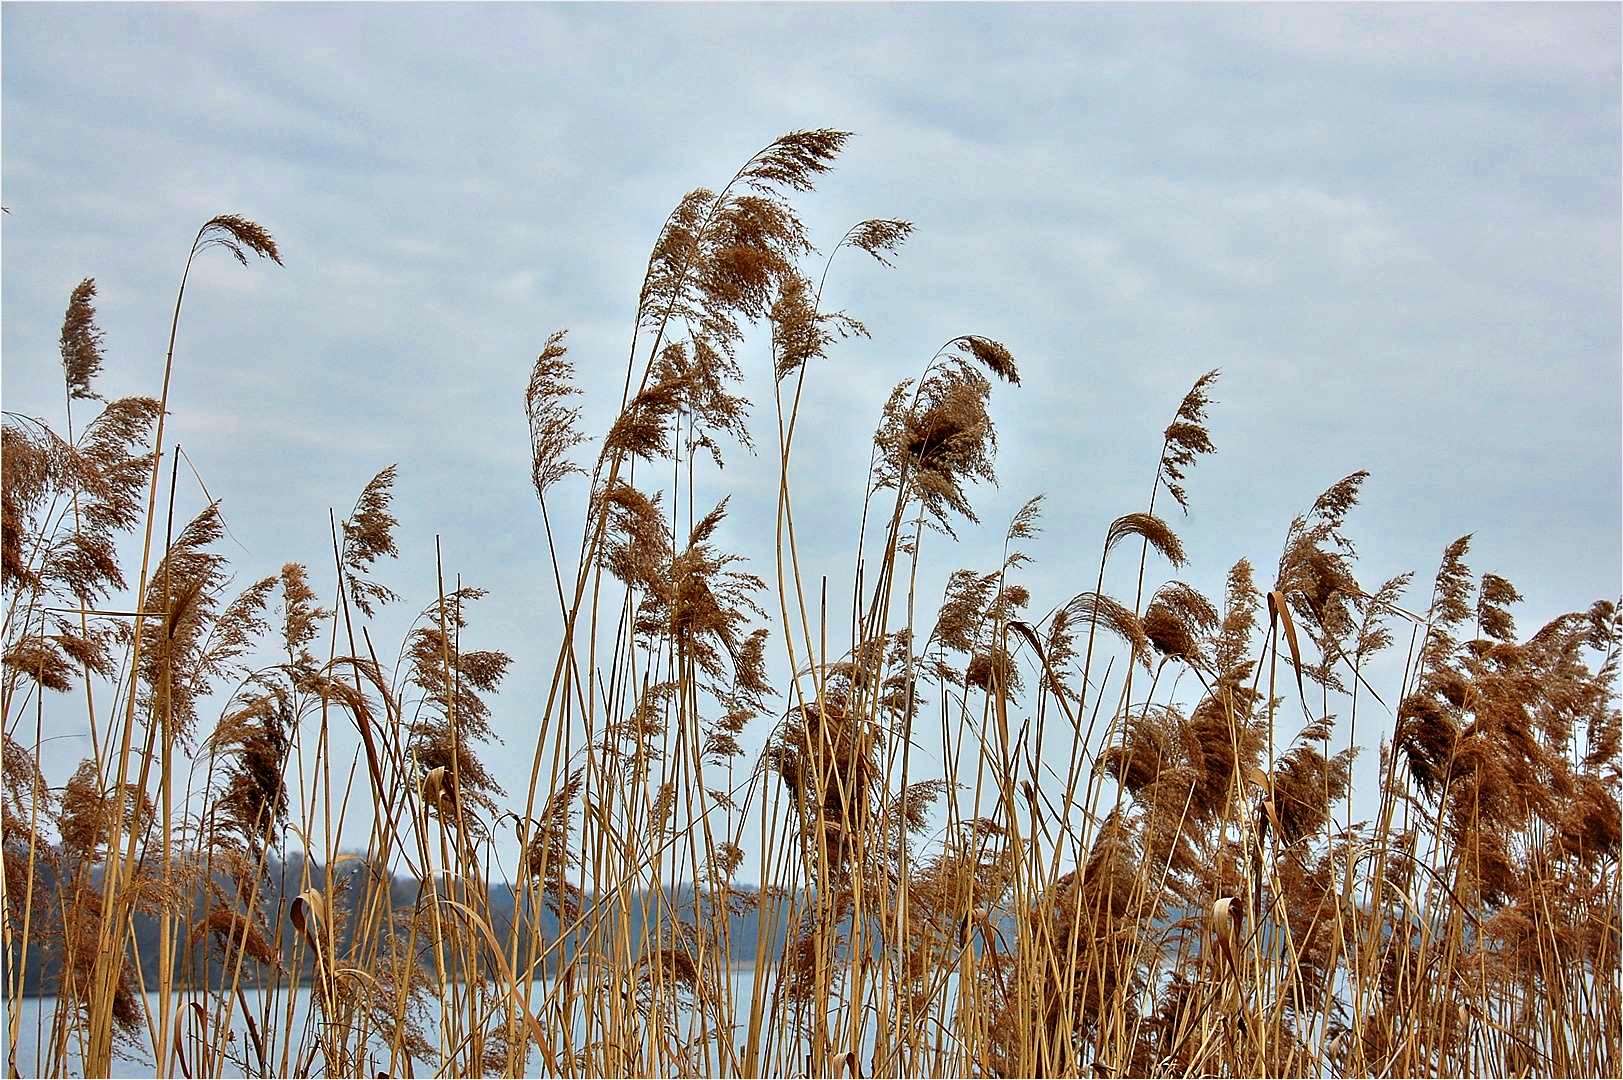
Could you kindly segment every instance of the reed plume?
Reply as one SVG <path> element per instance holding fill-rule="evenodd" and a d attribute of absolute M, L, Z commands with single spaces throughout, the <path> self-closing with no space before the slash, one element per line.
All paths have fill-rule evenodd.
<path fill-rule="evenodd" d="M 220 501 L 156 530 L 173 336 L 160 397 L 99 398 L 106 353 L 88 277 L 72 292 L 60 337 L 66 428 L 8 413 L 0 437 L 4 905 L 8 1050 L 25 1070 L 19 1004 L 37 988 L 58 995 L 37 1047 L 40 1073 L 103 1072 L 139 1046 L 158 1072 L 261 1075 L 1398 1075 L 1611 1075 L 1618 1070 L 1622 721 L 1617 698 L 1623 615 L 1611 598 L 1536 623 L 1510 577 L 1471 570 L 1469 536 L 1449 544 L 1424 604 L 1401 572 L 1366 590 L 1352 518 L 1368 474 L 1350 472 L 1289 523 L 1271 575 L 1239 556 L 1212 597 L 1196 589 L 1198 537 L 1156 515 L 1163 491 L 1188 515 L 1192 466 L 1215 451 L 1208 424 L 1216 371 L 1201 375 L 1143 447 L 1156 472 L 1147 505 L 1112 519 L 1081 566 L 1075 536 L 1042 537 L 1042 495 L 983 537 L 977 501 L 1000 478 L 993 387 L 1021 382 L 1011 350 L 983 334 L 954 336 L 882 402 L 845 580 L 795 534 L 793 439 L 810 372 L 837 372 L 865 323 L 823 305 L 836 254 L 851 247 L 890 267 L 914 227 L 898 217 L 861 220 L 818 257 L 797 205 L 846 146 L 846 132 L 815 129 L 774 139 L 722 184 L 683 196 L 655 237 L 640 287 L 619 406 L 582 454 L 598 357 L 577 367 L 561 330 L 545 338 L 523 392 L 530 471 L 560 624 L 540 695 L 502 694 L 522 649 L 476 639 L 470 609 L 485 594 L 440 566 L 402 635 L 382 640 L 406 584 L 378 580 L 378 560 L 399 556 L 395 465 L 375 473 L 345 516 L 329 510 L 332 563 L 278 560 L 234 586 Z M 751 488 L 724 483 L 724 456 L 760 439 L 744 387 L 752 363 L 770 364 L 777 424 L 776 565 L 758 576 L 739 550 Z M 82 691 L 91 753 L 54 786 L 43 765 L 47 726 Z M 282 261 L 271 235 L 243 217 L 208 220 L 191 249 Z M 489 759 L 516 730 L 534 738 L 528 790 L 509 797 Z M 1141 546 L 1134 597 L 1106 592 L 1106 569 L 1128 540 Z M 925 554 L 981 542 L 938 591 Z M 579 550 L 560 548 L 553 526 L 578 512 Z M 119 552 L 140 533 L 144 560 L 126 579 Z M 198 506 L 172 462 L 169 504 Z M 1057 551 L 1058 596 L 1031 566 Z M 557 495 L 580 474 L 582 505 Z"/>

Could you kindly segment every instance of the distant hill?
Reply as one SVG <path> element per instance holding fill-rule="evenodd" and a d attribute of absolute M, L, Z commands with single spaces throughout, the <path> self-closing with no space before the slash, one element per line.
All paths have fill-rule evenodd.
<path fill-rule="evenodd" d="M 55 994 L 61 982 L 61 952 L 56 943 L 61 916 L 57 906 L 57 884 L 47 863 L 42 859 L 36 866 L 38 896 L 50 898 L 48 911 L 36 908 L 31 917 L 33 927 L 24 976 L 25 995 Z M 280 953 L 285 968 L 294 964 L 295 937 L 288 919 L 289 903 L 299 894 L 307 872 L 305 856 L 296 852 L 284 859 L 269 860 L 257 902 L 266 932 Z M 177 943 L 175 979 L 180 986 L 221 985 L 223 981 L 221 949 L 210 940 Z M 737 962 L 753 961 L 756 957 L 761 914 L 754 902 L 745 902 L 729 919 L 730 955 Z M 139 912 L 134 916 L 134 936 L 140 950 L 142 979 L 148 987 L 157 986 L 160 932 L 157 917 Z M 510 885 L 489 885 L 489 909 L 494 930 L 505 941 L 515 921 L 515 893 Z M 629 895 L 626 914 L 634 941 L 641 938 L 651 910 L 650 894 L 639 891 Z M 413 908 L 423 890 L 421 882 L 396 876 L 390 886 L 391 904 L 396 911 Z M 769 955 L 779 956 L 787 936 L 787 898 L 778 898 L 774 940 L 769 946 Z M 693 889 L 686 885 L 666 894 L 669 906 L 680 912 L 692 912 Z M 364 862 L 345 862 L 335 883 L 341 891 L 367 870 Z M 551 909 L 543 910 L 540 929 L 544 941 L 556 941 L 562 928 Z M 248 958 L 244 963 L 243 985 L 254 985 L 268 980 L 262 965 Z M 326 888 L 325 869 L 312 862 L 308 868 L 309 887 Z M 577 942 L 568 940 L 558 949 L 549 971 L 574 954 Z M 352 928 L 347 921 L 337 929 L 340 951 L 349 946 Z M 203 895 L 197 896 L 190 925 L 200 924 L 205 912 Z M 302 979 L 313 979 L 313 960 L 304 949 Z M 614 904 L 614 918 L 619 918 L 618 898 L 604 898 L 603 904 Z M 737 892 L 753 901 L 754 891 L 746 888 Z M 221 879 L 228 893 L 236 891 Z"/>

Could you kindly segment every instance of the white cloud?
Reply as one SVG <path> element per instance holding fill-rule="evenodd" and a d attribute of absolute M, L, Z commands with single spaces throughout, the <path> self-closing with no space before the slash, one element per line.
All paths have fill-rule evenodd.
<path fill-rule="evenodd" d="M 1323 60 L 1372 64 L 1393 71 L 1418 74 L 1441 69 L 1451 74 L 1483 74 L 1497 77 L 1614 76 L 1618 73 L 1618 11 L 1613 5 L 1575 3 L 1423 4 L 1309 4 L 1261 5 L 1230 21 L 1245 37 Z"/>

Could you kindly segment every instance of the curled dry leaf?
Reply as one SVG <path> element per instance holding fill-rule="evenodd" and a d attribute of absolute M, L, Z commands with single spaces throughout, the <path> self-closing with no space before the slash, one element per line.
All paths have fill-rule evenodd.
<path fill-rule="evenodd" d="M 1289 649 L 1304 710 L 1307 711 L 1300 647 L 1292 616 L 1283 593 L 1277 590 L 1272 590 L 1266 595 L 1271 624 L 1276 620 L 1282 624 Z"/>
<path fill-rule="evenodd" d="M 422 797 L 425 803 L 437 810 L 443 815 L 449 815 L 455 811 L 451 781 L 444 766 L 438 766 L 428 771 L 425 775 L 422 786 Z"/>
<path fill-rule="evenodd" d="M 1213 904 L 1210 920 L 1210 927 L 1218 943 L 1220 954 L 1224 959 L 1228 973 L 1237 981 L 1239 977 L 1238 944 L 1245 917 L 1246 904 L 1243 898 L 1235 896 L 1227 896 L 1219 899 Z"/>
<path fill-rule="evenodd" d="M 311 947 L 319 953 L 320 947 L 319 928 L 325 916 L 325 902 L 321 893 L 314 889 L 305 889 L 291 903 L 289 911 L 290 921 L 294 928 L 302 933 Z"/>

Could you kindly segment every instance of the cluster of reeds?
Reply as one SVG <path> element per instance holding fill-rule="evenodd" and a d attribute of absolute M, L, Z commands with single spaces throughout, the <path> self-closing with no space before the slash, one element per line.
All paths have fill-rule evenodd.
<path fill-rule="evenodd" d="M 1079 592 L 1039 603 L 1019 581 L 1042 511 L 1034 498 L 1009 523 L 997 562 L 953 573 L 938 603 L 919 592 L 920 554 L 976 523 L 976 487 L 995 481 L 994 389 L 1021 381 L 1011 352 L 980 333 L 952 337 L 882 403 L 846 582 L 802 574 L 792 494 L 803 391 L 862 323 L 823 306 L 824 282 L 847 250 L 890 264 L 912 229 L 899 219 L 858 222 L 820 262 L 791 201 L 831 167 L 847 135 L 807 130 L 773 141 L 719 188 L 686 195 L 661 228 L 641 286 L 618 413 L 590 458 L 564 333 L 546 339 L 525 394 L 535 488 L 561 623 L 544 701 L 496 699 L 510 657 L 472 644 L 475 588 L 439 574 L 392 658 L 379 658 L 373 619 L 402 598 L 374 572 L 396 549 L 392 467 L 379 472 L 332 531 L 331 576 L 295 561 L 240 591 L 231 588 L 218 503 L 177 523 L 178 461 L 163 434 L 186 278 L 182 278 L 159 397 L 101 401 L 93 281 L 74 289 L 62 330 L 64 426 L 7 413 L 4 429 L 4 919 L 8 1070 L 106 1075 L 116 1054 L 147 1058 L 158 1074 L 713 1075 L 1615 1075 L 1620 1059 L 1619 607 L 1606 600 L 1519 635 L 1510 582 L 1466 567 L 1467 538 L 1448 546 L 1428 598 L 1411 600 L 1409 575 L 1366 587 L 1346 525 L 1365 476 L 1347 476 L 1289 525 L 1275 573 L 1236 561 L 1220 598 L 1165 576 L 1186 562 L 1167 510 L 1188 507 L 1192 468 L 1214 449 L 1206 424 L 1216 372 L 1198 378 L 1164 430 L 1151 490 L 1071 565 Z M 767 451 L 778 464 L 774 564 L 761 577 L 722 546 L 721 456 L 753 444 L 737 349 L 752 328 L 770 333 L 775 395 Z M 64 781 L 41 773 L 46 694 L 82 699 L 91 754 Z M 212 248 L 281 261 L 266 230 L 229 214 L 204 224 L 186 266 Z M 498 731 L 535 735 L 526 790 L 504 792 L 482 759 Z M 556 488 L 585 485 L 577 559 L 558 534 Z M 1379 743 L 1379 790 L 1351 790 L 1358 739 Z M 36 1039 L 23 1030 L 25 992 L 56 995 Z M 1106 595 L 1107 568 L 1137 562 L 1134 594 Z M 117 551 L 139 536 L 142 565 L 131 583 Z M 362 822 L 364 851 L 338 849 L 345 822 Z M 354 730 L 361 752 L 345 762 L 334 734 Z"/>

